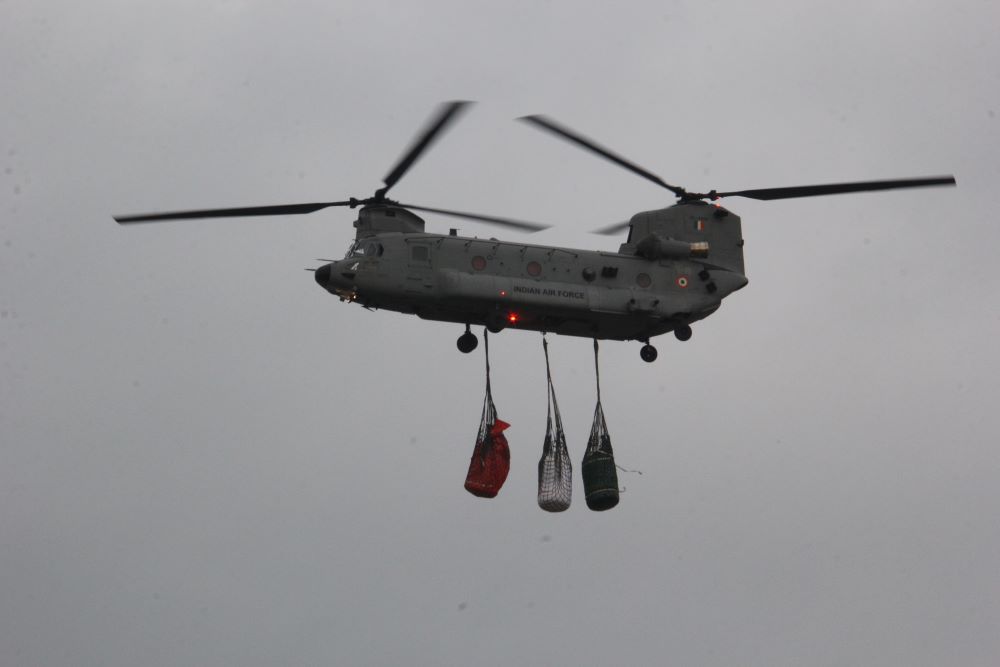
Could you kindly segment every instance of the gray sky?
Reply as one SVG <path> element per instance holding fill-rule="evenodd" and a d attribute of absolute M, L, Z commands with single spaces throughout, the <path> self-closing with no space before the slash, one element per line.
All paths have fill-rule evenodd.
<path fill-rule="evenodd" d="M 1000 454 L 998 450 L 1000 279 L 993 268 L 1000 237 L 993 208 L 1000 156 L 1000 10 L 994 2 L 767 2 L 501 3 L 7 2 L 0 3 L 0 659 L 3 665 L 636 664 L 749 665 L 994 665 L 1000 652 Z M 602 395 L 618 462 L 629 469 L 620 506 L 602 515 L 586 510 L 579 483 L 569 512 L 552 516 L 536 508 L 535 483 L 545 419 L 544 365 L 538 334 L 507 332 L 491 339 L 496 407 L 511 427 L 512 472 L 498 499 L 477 500 L 462 489 L 482 405 L 482 357 L 455 351 L 459 327 L 340 304 L 301 270 L 343 253 L 352 236 L 352 211 L 337 208 L 303 217 L 188 222 L 119 229 L 112 213 L 330 200 L 370 194 L 440 101 L 473 99 L 479 102 L 393 191 L 401 200 L 554 223 L 531 242 L 613 250 L 618 242 L 586 231 L 671 202 L 665 191 L 511 119 L 529 113 L 550 113 L 681 186 L 721 190 L 955 173 L 959 187 L 767 202 L 728 201 L 743 218 L 749 285 L 696 327 L 690 343 L 659 339 L 660 360 L 645 365 L 634 343 L 602 346 Z M 595 401 L 589 340 L 552 339 L 553 374 L 577 470 Z M 468 222 L 462 233 L 524 238 Z M 445 231 L 456 222 L 427 215 L 428 228 Z"/>

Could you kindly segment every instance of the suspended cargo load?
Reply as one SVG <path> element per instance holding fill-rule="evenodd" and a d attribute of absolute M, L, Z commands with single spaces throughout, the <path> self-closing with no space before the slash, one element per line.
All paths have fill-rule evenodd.
<path fill-rule="evenodd" d="M 543 346 L 546 362 L 548 415 L 542 455 L 538 465 L 538 504 L 544 510 L 551 512 L 562 512 L 570 507 L 572 496 L 572 468 L 550 371 L 547 343 L 543 333 Z"/>
<path fill-rule="evenodd" d="M 465 483 L 465 489 L 476 496 L 491 498 L 498 494 L 509 473 L 510 461 L 509 447 L 503 431 L 511 425 L 498 418 L 491 394 L 488 342 L 488 334 L 484 329 L 484 344 L 486 359 L 486 392 L 480 426 Z"/>
<path fill-rule="evenodd" d="M 615 507 L 619 501 L 619 492 L 616 465 L 614 459 L 609 436 L 605 433 L 596 437 L 592 434 L 588 447 L 582 462 L 582 474 L 587 505 L 592 511 L 603 511 Z"/>
<path fill-rule="evenodd" d="M 464 487 L 472 494 L 480 497 L 493 498 L 498 494 L 508 475 L 510 463 L 509 446 L 502 431 L 510 426 L 498 418 L 495 422 L 487 425 L 485 434 L 478 439 L 474 450 Z"/>
<path fill-rule="evenodd" d="M 615 507 L 619 501 L 619 490 L 616 465 L 601 402 L 598 357 L 598 343 L 595 338 L 594 343 L 595 364 L 597 381 L 597 404 L 591 431 L 586 451 L 582 461 L 581 470 L 583 479 L 586 503 L 591 510 L 602 511 Z"/>

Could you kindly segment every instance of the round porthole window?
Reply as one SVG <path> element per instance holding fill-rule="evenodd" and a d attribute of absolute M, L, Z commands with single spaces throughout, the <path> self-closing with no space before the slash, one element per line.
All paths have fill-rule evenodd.
<path fill-rule="evenodd" d="M 471 262 L 472 266 L 475 270 L 480 271 L 486 268 L 487 262 L 485 258 L 477 255 L 472 258 Z"/>
<path fill-rule="evenodd" d="M 531 276 L 536 277 L 540 275 L 542 271 L 542 267 L 540 263 L 536 261 L 531 261 L 526 265 L 526 269 L 527 273 Z"/>
<path fill-rule="evenodd" d="M 636 284 L 641 288 L 648 288 L 652 282 L 651 278 L 648 274 L 644 273 L 639 273 L 636 278 Z"/>

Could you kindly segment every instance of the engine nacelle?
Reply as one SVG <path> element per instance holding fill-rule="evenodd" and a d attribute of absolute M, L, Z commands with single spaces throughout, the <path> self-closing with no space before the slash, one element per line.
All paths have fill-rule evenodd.
<path fill-rule="evenodd" d="M 705 242 L 688 242 L 664 237 L 659 234 L 653 233 L 640 240 L 636 247 L 636 253 L 649 260 L 671 259 L 706 258 L 709 253 L 709 244 Z"/>

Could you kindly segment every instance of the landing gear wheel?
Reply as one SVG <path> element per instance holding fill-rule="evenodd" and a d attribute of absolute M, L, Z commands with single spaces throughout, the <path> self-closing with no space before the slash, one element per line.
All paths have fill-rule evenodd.
<path fill-rule="evenodd" d="M 692 330 L 690 326 L 686 325 L 682 325 L 674 329 L 674 334 L 678 341 L 688 341 L 692 336 Z"/>
<path fill-rule="evenodd" d="M 478 339 L 467 327 L 466 332 L 458 338 L 456 343 L 460 352 L 465 353 L 469 353 L 476 349 L 478 345 Z"/>
<path fill-rule="evenodd" d="M 645 362 L 650 363 L 656 360 L 658 355 L 656 348 L 651 345 L 647 343 L 640 350 L 640 356 Z"/>

